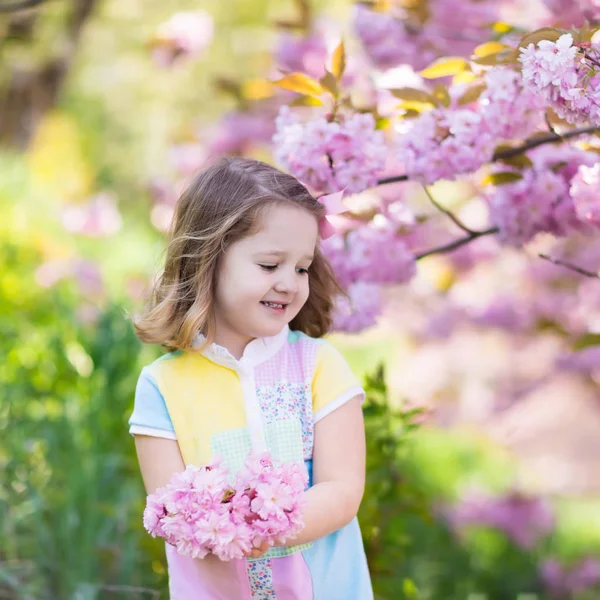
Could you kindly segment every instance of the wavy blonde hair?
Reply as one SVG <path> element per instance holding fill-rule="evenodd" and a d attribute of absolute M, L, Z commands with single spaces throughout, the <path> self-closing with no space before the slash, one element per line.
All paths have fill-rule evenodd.
<path fill-rule="evenodd" d="M 214 340 L 215 328 L 214 305 L 215 288 L 222 256 L 231 244 L 257 231 L 260 214 L 272 204 L 299 206 L 319 219 L 324 215 L 324 207 L 296 178 L 260 161 L 241 158 L 224 158 L 199 173 L 179 198 L 169 233 L 164 267 L 152 287 L 148 303 L 142 315 L 134 321 L 135 332 L 141 341 L 165 346 L 172 349 L 190 350 L 197 332 L 204 333 L 207 345 Z M 301 331 L 313 337 L 321 337 L 331 328 L 334 295 L 341 292 L 330 265 L 317 247 L 309 272 L 310 289 L 308 300 L 290 324 L 292 329 Z"/>

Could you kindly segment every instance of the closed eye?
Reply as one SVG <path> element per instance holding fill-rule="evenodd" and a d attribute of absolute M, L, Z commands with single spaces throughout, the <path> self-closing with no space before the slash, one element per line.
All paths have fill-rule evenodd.
<path fill-rule="evenodd" d="M 277 267 L 277 265 L 268 265 L 260 264 L 259 266 L 265 271 L 270 272 L 274 271 Z"/>

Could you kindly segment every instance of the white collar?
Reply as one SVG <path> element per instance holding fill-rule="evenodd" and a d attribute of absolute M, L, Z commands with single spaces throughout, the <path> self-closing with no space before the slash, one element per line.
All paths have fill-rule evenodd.
<path fill-rule="evenodd" d="M 254 367 L 270 358 L 282 348 L 288 338 L 289 326 L 285 325 L 283 329 L 277 335 L 268 337 L 257 338 L 248 343 L 241 358 L 238 361 L 226 348 L 215 343 L 210 344 L 201 352 L 205 357 L 217 364 L 235 370 L 244 370 L 244 368 Z M 205 336 L 199 333 L 195 336 L 192 347 L 197 348 L 201 346 L 205 340 Z"/>

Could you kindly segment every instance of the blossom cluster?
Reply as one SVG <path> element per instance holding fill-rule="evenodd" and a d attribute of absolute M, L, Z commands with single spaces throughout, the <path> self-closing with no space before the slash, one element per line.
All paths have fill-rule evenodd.
<path fill-rule="evenodd" d="M 278 463 L 268 453 L 249 455 L 244 467 L 230 484 L 228 470 L 221 460 L 202 467 L 188 465 L 185 471 L 174 475 L 169 483 L 148 496 L 143 520 L 145 529 L 154 537 L 162 537 L 181 554 L 195 558 L 203 558 L 210 552 L 222 560 L 240 559 L 254 548 L 266 543 L 271 546 L 284 544 L 286 540 L 296 537 L 304 525 L 302 519 L 303 493 L 308 483 L 306 468 L 296 463 Z"/>
<path fill-rule="evenodd" d="M 323 252 L 330 262 L 341 285 L 345 287 L 358 281 L 375 284 L 405 283 L 415 275 L 416 269 L 415 258 L 401 237 L 396 234 L 390 222 L 382 216 L 345 234 L 337 234 L 323 241 L 322 246 Z"/>
<path fill-rule="evenodd" d="M 489 24 L 498 20 L 498 3 L 480 2 L 468 0 L 439 0 L 429 5 L 429 14 L 427 18 L 417 10 L 410 10 L 395 5 L 385 12 L 373 10 L 358 2 L 355 7 L 354 28 L 366 52 L 375 65 L 382 70 L 409 63 L 415 69 L 423 68 L 440 56 L 449 55 L 468 56 L 477 43 L 486 40 L 489 33 Z M 460 37 L 455 33 L 461 32 Z"/>
<path fill-rule="evenodd" d="M 347 295 L 337 298 L 334 314 L 334 327 L 338 330 L 352 333 L 360 331 L 375 324 L 377 316 L 381 313 L 382 305 L 381 286 L 387 284 L 398 284 L 407 282 L 416 275 L 416 259 L 401 236 L 397 234 L 394 219 L 380 214 L 367 224 L 363 224 L 346 233 L 337 233 L 322 242 L 322 250 L 332 266 L 341 285 L 345 288 Z"/>
<path fill-rule="evenodd" d="M 591 167 L 584 165 L 580 166 L 577 173 L 571 182 L 570 192 L 574 205 L 577 216 L 581 221 L 586 222 L 600 229 L 600 162 Z"/>
<path fill-rule="evenodd" d="M 497 186 L 488 196 L 491 223 L 499 228 L 498 239 L 506 244 L 518 246 L 526 243 L 535 237 L 538 233 L 545 232 L 558 236 L 564 236 L 575 231 L 585 230 L 584 219 L 580 219 L 580 212 L 586 201 L 580 192 L 577 210 L 570 192 L 571 181 L 581 165 L 592 166 L 597 159 L 594 155 L 572 147 L 557 147 L 545 146 L 529 152 L 528 156 L 532 159 L 533 166 L 523 171 L 521 179 L 513 183 Z M 580 188 L 576 181 L 575 188 L 577 192 Z"/>
<path fill-rule="evenodd" d="M 557 41 L 541 40 L 537 45 L 530 43 L 526 48 L 522 48 L 519 59 L 521 63 L 524 82 L 530 89 L 538 93 L 554 110 L 562 118 L 568 122 L 574 124 L 585 122 L 600 123 L 600 77 L 597 73 L 600 56 L 600 48 L 599 44 L 575 45 L 572 34 L 563 34 Z"/>
<path fill-rule="evenodd" d="M 473 105 L 462 108 L 450 107 L 439 107 L 423 113 L 415 119 L 405 120 L 399 132 L 398 145 L 398 159 L 404 163 L 405 170 L 410 179 L 429 184 L 441 179 L 453 179 L 462 174 L 473 172 L 492 159 L 496 147 L 501 141 L 510 139 L 516 135 L 527 136 L 540 125 L 542 100 L 533 93 L 524 89 L 518 73 L 506 68 L 496 68 L 487 73 L 484 79 L 486 89 Z M 451 96 L 456 96 L 458 90 L 450 89 Z"/>
<path fill-rule="evenodd" d="M 356 333 L 375 325 L 378 317 L 382 309 L 381 286 L 371 283 L 357 282 L 349 284 L 346 290 L 347 295 L 337 298 L 333 315 L 333 326 L 335 330 L 350 333 Z"/>
<path fill-rule="evenodd" d="M 543 562 L 540 569 L 540 573 L 543 584 L 553 598 L 560 598 L 575 597 L 593 589 L 597 590 L 600 585 L 600 562 L 597 558 L 587 557 L 568 567 L 564 566 L 557 558 L 550 558 Z"/>
<path fill-rule="evenodd" d="M 334 192 L 344 188 L 349 193 L 358 193 L 369 187 L 376 185 L 378 175 L 384 168 L 387 151 L 382 132 L 375 129 L 375 121 L 371 114 L 338 115 L 335 120 L 329 121 L 322 117 L 303 123 L 298 114 L 291 111 L 288 106 L 282 106 L 276 121 L 276 131 L 273 137 L 275 161 L 315 191 Z"/>
<path fill-rule="evenodd" d="M 553 14 L 553 20 L 559 19 L 561 23 L 567 26 L 581 27 L 586 20 L 590 22 L 596 22 L 600 21 L 600 2 L 597 0 L 543 0 L 544 4 Z"/>
<path fill-rule="evenodd" d="M 453 179 L 462 174 L 473 172 L 491 159 L 496 145 L 496 139 L 486 128 L 482 115 L 470 109 L 451 109 L 439 108 L 421 114 L 417 119 L 405 122 L 398 139 L 398 158 L 404 165 L 405 172 L 410 179 L 427 184 L 431 184 L 440 179 Z"/>
<path fill-rule="evenodd" d="M 327 58 L 327 47 L 324 36 L 317 33 L 306 36 L 299 36 L 285 32 L 280 35 L 274 53 L 275 60 L 280 69 L 284 71 L 305 73 L 313 77 L 318 78 L 323 77 Z"/>
<path fill-rule="evenodd" d="M 264 109 L 260 111 L 247 111 L 235 110 L 225 113 L 211 133 L 211 138 L 208 144 L 208 155 L 247 155 L 255 148 L 269 143 L 274 132 L 274 127 L 272 111 Z"/>
<path fill-rule="evenodd" d="M 452 526 L 459 530 L 469 526 L 485 526 L 494 528 L 501 531 L 518 546 L 525 548 L 531 547 L 542 537 L 552 532 L 555 524 L 555 519 L 552 511 L 547 502 L 542 498 L 530 496 L 515 491 L 503 496 L 494 497 L 481 493 L 473 493 L 463 498 L 448 512 L 448 519 Z"/>

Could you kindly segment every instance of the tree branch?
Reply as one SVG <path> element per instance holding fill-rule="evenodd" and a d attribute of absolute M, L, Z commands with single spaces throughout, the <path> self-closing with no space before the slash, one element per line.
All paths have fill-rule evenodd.
<path fill-rule="evenodd" d="M 380 179 L 377 181 L 377 185 L 384 185 L 386 184 L 406 181 L 408 180 L 408 175 L 399 175 L 397 176 L 392 176 Z"/>
<path fill-rule="evenodd" d="M 441 206 L 433 197 L 428 187 L 424 185 L 423 188 L 432 204 L 440 211 L 446 215 L 461 229 L 470 235 L 476 233 L 465 225 L 450 211 Z"/>
<path fill-rule="evenodd" d="M 550 257 L 547 255 L 541 253 L 537 256 L 552 263 L 553 264 L 564 267 L 587 277 L 600 279 L 600 273 L 590 271 L 564 261 Z"/>
<path fill-rule="evenodd" d="M 596 126 L 589 126 L 587 127 L 574 129 L 561 134 L 554 132 L 550 132 L 528 140 L 523 144 L 514 148 L 506 149 L 499 152 L 495 153 L 492 162 L 513 157 L 533 148 L 549 143 L 563 141 L 583 135 L 592 133 L 600 129 Z"/>
<path fill-rule="evenodd" d="M 562 134 L 551 132 L 526 140 L 522 145 L 512 148 L 505 149 L 495 153 L 492 158 L 491 162 L 507 159 L 517 156 L 529 150 L 549 143 L 560 142 L 583 135 L 593 133 L 600 130 L 597 126 L 587 126 L 589 127 L 578 128 L 568 131 Z M 398 175 L 384 178 L 378 180 L 376 185 L 382 185 L 405 181 L 409 179 L 407 175 Z"/>
<path fill-rule="evenodd" d="M 15 12 L 26 9 L 31 8 L 42 4 L 47 0 L 23 0 L 21 1 L 5 3 L 0 1 L 0 13 L 6 13 Z"/>
<path fill-rule="evenodd" d="M 431 249 L 419 254 L 415 255 L 415 259 L 418 260 L 431 255 L 449 252 L 474 240 L 487 235 L 491 235 L 496 233 L 499 231 L 498 227 L 493 227 L 483 231 L 473 231 L 467 236 L 458 239 L 443 246 Z"/>

